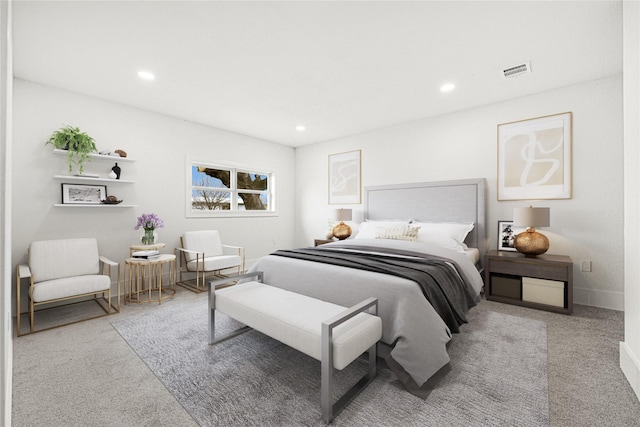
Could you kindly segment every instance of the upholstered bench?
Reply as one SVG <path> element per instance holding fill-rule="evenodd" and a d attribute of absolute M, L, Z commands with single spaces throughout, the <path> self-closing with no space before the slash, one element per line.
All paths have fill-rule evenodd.
<path fill-rule="evenodd" d="M 370 298 L 349 308 L 312 298 L 262 283 L 263 275 L 261 271 L 209 282 L 209 321 L 210 343 L 214 344 L 235 336 L 252 328 L 316 359 L 321 361 L 321 410 L 323 420 L 328 423 L 361 391 L 373 380 L 376 374 L 376 344 L 382 336 L 382 321 L 377 315 L 377 299 Z M 333 405 L 332 401 L 334 368 L 342 370 L 367 350 L 369 354 L 368 373 Z M 245 327 L 217 338 L 215 332 L 215 314 L 216 310 L 246 325 Z M 216 287 L 235 281 L 250 278 L 258 279 L 215 291 Z M 366 313 L 371 308 L 374 314 Z"/>

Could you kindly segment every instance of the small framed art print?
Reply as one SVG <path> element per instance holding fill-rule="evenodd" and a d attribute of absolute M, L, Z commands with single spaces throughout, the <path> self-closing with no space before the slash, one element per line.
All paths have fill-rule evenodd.
<path fill-rule="evenodd" d="M 520 233 L 525 231 L 527 229 L 524 227 L 513 227 L 513 221 L 498 221 L 498 250 L 503 251 L 516 251 L 514 244 L 515 237 Z"/>
<path fill-rule="evenodd" d="M 101 204 L 103 200 L 106 200 L 107 194 L 107 189 L 106 185 L 69 184 L 63 183 L 62 186 L 62 204 Z"/>

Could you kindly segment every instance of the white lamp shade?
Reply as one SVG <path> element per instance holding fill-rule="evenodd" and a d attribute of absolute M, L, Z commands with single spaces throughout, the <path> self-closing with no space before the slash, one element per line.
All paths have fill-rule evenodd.
<path fill-rule="evenodd" d="M 350 209 L 336 209 L 334 213 L 334 219 L 337 221 L 351 221 L 352 217 L 352 210 Z"/>
<path fill-rule="evenodd" d="M 535 228 L 538 227 L 550 227 L 550 209 L 547 207 L 527 207 L 525 208 L 514 208 L 513 213 L 513 218 L 514 226 L 529 227 Z"/>

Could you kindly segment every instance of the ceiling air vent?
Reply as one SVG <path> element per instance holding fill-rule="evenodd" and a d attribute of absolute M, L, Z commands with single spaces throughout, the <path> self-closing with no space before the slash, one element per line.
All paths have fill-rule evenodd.
<path fill-rule="evenodd" d="M 530 73 L 531 71 L 530 63 L 528 62 L 522 64 L 504 69 L 502 70 L 502 74 L 505 79 L 515 78 L 521 75 Z"/>

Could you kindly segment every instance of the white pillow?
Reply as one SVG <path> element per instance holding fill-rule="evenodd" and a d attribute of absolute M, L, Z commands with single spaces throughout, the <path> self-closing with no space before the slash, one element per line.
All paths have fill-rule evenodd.
<path fill-rule="evenodd" d="M 444 248 L 453 250 L 459 252 L 464 252 L 466 248 L 466 245 L 462 244 L 448 236 L 442 234 L 436 233 L 429 234 L 419 232 L 416 241 L 421 242 L 427 243 Z"/>
<path fill-rule="evenodd" d="M 420 226 L 420 230 L 418 238 L 420 242 L 420 235 L 430 235 L 435 234 L 444 237 L 448 237 L 454 240 L 460 244 L 464 243 L 468 233 L 472 231 L 474 227 L 474 223 L 460 223 L 448 222 L 444 223 L 428 222 L 412 222 L 412 225 Z"/>
<path fill-rule="evenodd" d="M 397 227 L 408 227 L 409 224 L 408 221 L 367 221 L 360 224 L 358 233 L 353 239 L 375 239 L 376 235 L 377 227 L 384 227 L 388 228 Z"/>
<path fill-rule="evenodd" d="M 392 227 L 377 227 L 376 232 L 375 239 L 388 239 L 401 240 L 416 241 L 416 240 L 420 227 L 403 225 L 402 226 Z"/>

